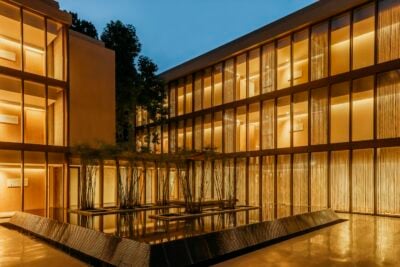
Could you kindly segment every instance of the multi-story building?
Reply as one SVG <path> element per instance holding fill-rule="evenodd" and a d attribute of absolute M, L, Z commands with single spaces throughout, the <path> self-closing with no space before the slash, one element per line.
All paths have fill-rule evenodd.
<path fill-rule="evenodd" d="M 164 125 L 146 125 L 145 114 L 138 117 L 137 136 L 138 148 L 143 144 L 147 129 L 158 131 L 161 136 L 161 143 L 151 148 L 157 153 L 174 153 L 180 150 L 202 150 L 211 148 L 223 155 L 222 159 L 215 160 L 208 175 L 213 189 L 215 170 L 222 168 L 225 179 L 232 174 L 236 184 L 235 192 L 238 203 L 263 207 L 260 214 L 247 216 L 247 221 L 264 220 L 326 208 L 344 212 L 400 216 L 400 0 L 321 0 L 292 14 L 167 71 L 160 75 L 168 81 L 168 91 L 169 121 Z M 205 167 L 201 162 L 194 165 L 195 176 L 201 177 Z M 211 190 L 209 198 L 215 197 L 215 192 Z"/>
<path fill-rule="evenodd" d="M 46 216 L 62 218 L 65 214 L 55 212 L 68 206 L 70 180 L 76 180 L 76 174 L 69 171 L 67 153 L 70 146 L 83 143 L 93 143 L 97 141 L 115 143 L 115 103 L 114 52 L 105 48 L 103 43 L 78 33 L 69 30 L 71 15 L 59 9 L 58 3 L 52 0 L 0 0 L 0 217 L 14 211 L 24 211 Z"/>

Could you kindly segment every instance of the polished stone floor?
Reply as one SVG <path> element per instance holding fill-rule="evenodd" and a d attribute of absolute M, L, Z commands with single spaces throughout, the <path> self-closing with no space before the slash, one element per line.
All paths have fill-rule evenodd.
<path fill-rule="evenodd" d="M 22 266 L 31 267 L 41 267 L 45 266 L 48 267 L 52 266 L 56 267 L 61 266 L 75 267 L 86 266 L 85 264 L 74 258 L 32 237 L 27 236 L 15 231 L 10 230 L 0 225 L 0 267 Z"/>
<path fill-rule="evenodd" d="M 218 264 L 218 267 L 229 267 L 242 266 L 246 267 L 269 266 L 347 266 L 400 266 L 400 218 L 395 218 L 340 214 L 344 218 L 349 220 L 345 222 L 285 241 Z M 36 239 L 5 228 L 0 225 L 0 267 L 11 266 L 86 266 L 82 262 Z"/>
<path fill-rule="evenodd" d="M 299 266 L 303 267 L 314 266 L 383 266 L 400 266 L 400 218 L 377 217 L 364 215 L 356 215 L 338 214 L 342 217 L 349 220 L 345 222 L 285 241 L 224 262 L 217 265 L 219 267 L 237 267 L 241 266 L 246 267 L 269 266 Z"/>

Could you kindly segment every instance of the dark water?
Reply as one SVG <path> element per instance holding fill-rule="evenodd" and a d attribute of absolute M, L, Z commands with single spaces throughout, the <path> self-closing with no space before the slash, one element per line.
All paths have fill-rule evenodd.
<path fill-rule="evenodd" d="M 117 214 L 87 216 L 69 213 L 67 217 L 67 222 L 106 233 L 112 235 L 149 243 L 159 243 L 201 234 L 230 228 L 258 221 L 258 210 L 250 211 L 244 211 L 213 215 L 192 219 L 184 219 L 174 222 L 165 222 L 149 218 L 150 215 L 174 213 L 182 213 L 184 209 L 178 208 L 169 208 L 169 209 L 145 211 L 139 211 Z"/>

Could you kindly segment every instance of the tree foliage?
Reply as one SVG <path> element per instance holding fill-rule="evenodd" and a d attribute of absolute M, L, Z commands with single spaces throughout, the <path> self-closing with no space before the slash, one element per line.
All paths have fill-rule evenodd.
<path fill-rule="evenodd" d="M 138 62 L 138 76 L 136 90 L 136 106 L 142 108 L 146 110 L 148 119 L 158 124 L 161 124 L 167 116 L 167 111 L 164 105 L 164 101 L 166 98 L 166 92 L 163 80 L 156 75 L 158 69 L 157 65 L 152 62 L 148 57 L 140 56 Z M 147 151 L 149 147 L 149 143 L 158 143 L 161 141 L 156 130 L 152 132 L 147 124 L 147 131 L 148 135 L 146 139 L 148 140 L 147 145 Z"/>
<path fill-rule="evenodd" d="M 147 110 L 149 119 L 156 122 L 164 118 L 166 114 L 163 104 L 166 95 L 163 82 L 156 74 L 158 67 L 147 57 L 139 55 L 141 51 L 141 45 L 136 33 L 136 29 L 131 25 L 126 25 L 119 21 L 111 21 L 106 27 L 100 39 L 105 43 L 106 47 L 114 50 L 116 54 L 116 87 L 117 91 L 116 95 L 117 107 L 117 142 L 133 142 L 136 113 L 136 108 L 141 107 Z M 151 133 L 153 142 L 159 142 L 155 133 Z"/>
<path fill-rule="evenodd" d="M 86 20 L 82 19 L 79 18 L 77 13 L 72 12 L 68 12 L 71 14 L 72 18 L 72 23 L 70 27 L 73 30 L 79 32 L 88 36 L 95 39 L 98 39 L 98 34 L 96 29 L 94 25 L 90 22 Z"/>
<path fill-rule="evenodd" d="M 116 71 L 116 101 L 117 105 L 116 109 L 117 131 L 117 142 L 130 142 L 133 134 L 132 123 L 135 119 L 135 113 L 133 109 L 135 100 L 135 89 L 137 82 L 137 72 L 135 64 L 135 60 L 141 51 L 141 45 L 136 34 L 136 29 L 131 25 L 125 25 L 120 21 L 112 21 L 108 23 L 101 36 L 101 40 L 104 42 L 106 47 L 115 51 L 116 63 L 115 61 Z"/>

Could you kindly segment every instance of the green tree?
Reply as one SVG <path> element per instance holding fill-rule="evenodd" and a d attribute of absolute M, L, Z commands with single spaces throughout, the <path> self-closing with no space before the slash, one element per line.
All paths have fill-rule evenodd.
<path fill-rule="evenodd" d="M 95 39 L 98 39 L 98 34 L 96 29 L 94 25 L 89 21 L 82 19 L 79 18 L 77 13 L 72 12 L 68 12 L 71 14 L 72 18 L 72 23 L 70 27 L 73 30 L 79 32 Z"/>
<path fill-rule="evenodd" d="M 158 68 L 156 64 L 152 62 L 150 58 L 144 56 L 140 56 L 138 62 L 138 71 L 137 82 L 136 86 L 135 91 L 136 98 L 134 103 L 136 107 L 140 107 L 146 110 L 147 112 L 148 119 L 158 124 L 162 124 L 167 116 L 167 111 L 164 105 L 164 102 L 166 98 L 166 92 L 164 82 L 157 74 Z M 147 151 L 149 148 L 150 143 L 159 143 L 160 141 L 157 131 L 151 132 L 149 127 L 147 125 L 147 133 L 149 133 L 147 139 Z"/>
<path fill-rule="evenodd" d="M 116 68 L 116 101 L 117 105 L 116 110 L 116 118 L 117 142 L 126 142 L 131 141 L 132 136 L 131 123 L 135 117 L 133 109 L 135 94 L 135 88 L 137 76 L 135 61 L 141 50 L 141 45 L 136 34 L 136 29 L 131 25 L 126 25 L 118 20 L 107 24 L 105 29 L 101 36 L 101 40 L 104 42 L 106 47 L 115 51 L 116 60 L 115 64 Z"/>
<path fill-rule="evenodd" d="M 149 58 L 142 56 L 138 58 L 141 49 L 141 45 L 135 29 L 132 25 L 126 25 L 119 21 L 111 21 L 106 27 L 101 37 L 106 47 L 115 51 L 116 59 L 116 98 L 117 108 L 116 112 L 117 126 L 117 142 L 121 143 L 128 142 L 134 145 L 134 132 L 136 113 L 136 108 L 139 107 L 145 108 L 149 114 L 149 119 L 155 121 L 159 121 L 164 118 L 166 113 L 163 107 L 163 102 L 165 95 L 163 81 L 156 75 L 157 67 Z M 157 142 L 157 136 L 153 133 L 152 143 Z"/>

